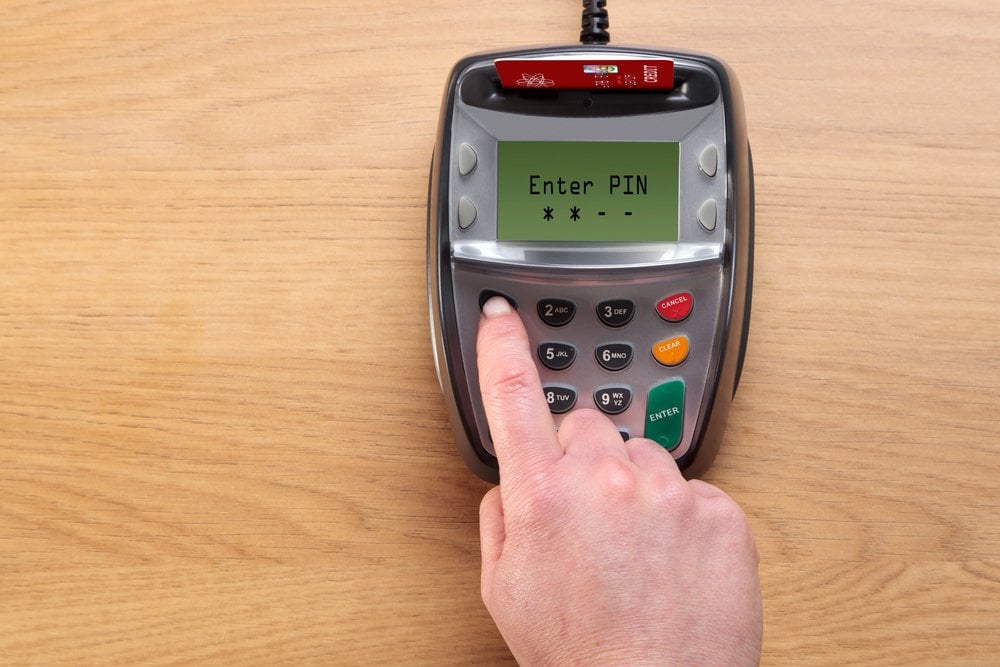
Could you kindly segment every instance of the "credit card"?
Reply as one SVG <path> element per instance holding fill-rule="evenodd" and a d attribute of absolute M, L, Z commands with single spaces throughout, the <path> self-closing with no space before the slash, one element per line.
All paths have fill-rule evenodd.
<path fill-rule="evenodd" d="M 498 59 L 494 61 L 502 86 L 507 89 L 592 90 L 670 90 L 673 86 L 673 60 L 661 57 L 638 57 L 632 58 L 612 57 L 592 57 L 581 54 L 554 58 L 514 58 Z"/>

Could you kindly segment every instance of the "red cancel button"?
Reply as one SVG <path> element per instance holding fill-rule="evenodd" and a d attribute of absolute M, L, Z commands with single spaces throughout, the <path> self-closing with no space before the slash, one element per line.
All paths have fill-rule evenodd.
<path fill-rule="evenodd" d="M 656 310 L 660 317 L 669 322 L 679 322 L 687 318 L 690 314 L 693 307 L 693 298 L 691 292 L 681 292 L 662 299 L 656 304 Z"/>

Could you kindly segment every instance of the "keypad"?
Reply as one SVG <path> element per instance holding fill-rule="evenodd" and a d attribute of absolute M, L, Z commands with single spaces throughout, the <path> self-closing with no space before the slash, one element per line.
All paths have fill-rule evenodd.
<path fill-rule="evenodd" d="M 640 435 L 653 439 L 669 450 L 676 449 L 679 444 L 684 421 L 684 381 L 678 377 L 670 379 L 676 368 L 685 362 L 691 353 L 692 342 L 685 324 L 695 308 L 692 291 L 666 291 L 662 298 L 639 303 L 629 298 L 610 298 L 591 305 L 561 296 L 554 296 L 537 300 L 536 309 L 539 320 L 549 327 L 560 328 L 559 340 L 543 340 L 537 344 L 536 353 L 541 366 L 551 371 L 566 373 L 562 382 L 544 385 L 545 398 L 552 414 L 564 414 L 576 406 L 580 393 L 591 391 L 594 407 L 613 417 L 629 412 L 636 394 L 646 397 L 646 406 L 636 406 L 645 425 Z M 615 338 L 581 350 L 580 341 L 574 338 L 574 331 L 596 331 L 593 324 L 571 325 L 580 307 L 607 328 L 616 330 Z M 651 387 L 630 385 L 626 370 L 635 363 L 653 363 L 664 370 L 663 381 Z M 582 353 L 584 362 L 592 351 L 595 366 L 579 371 L 570 370 Z M 589 387 L 579 385 L 581 372 L 587 379 L 586 384 L 603 373 L 610 384 L 595 383 Z M 625 440 L 633 435 L 622 424 L 617 427 Z M 648 350 L 651 356 L 636 358 L 636 348 Z M 661 335 L 650 338 L 650 332 L 658 329 Z M 628 326 L 636 319 L 642 319 L 641 325 Z M 659 317 L 651 319 L 652 311 Z M 654 321 L 660 325 L 649 328 Z"/>

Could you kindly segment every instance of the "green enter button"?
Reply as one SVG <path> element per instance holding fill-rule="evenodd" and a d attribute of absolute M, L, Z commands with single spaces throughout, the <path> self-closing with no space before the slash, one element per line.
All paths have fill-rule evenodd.
<path fill-rule="evenodd" d="M 680 443 L 682 435 L 685 385 L 682 379 L 665 382 L 654 387 L 648 392 L 645 427 L 645 437 L 655 441 L 669 451 L 675 449 Z"/>

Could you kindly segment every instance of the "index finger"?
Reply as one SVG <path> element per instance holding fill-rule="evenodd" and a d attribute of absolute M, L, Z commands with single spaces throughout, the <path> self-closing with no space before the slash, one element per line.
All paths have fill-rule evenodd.
<path fill-rule="evenodd" d="M 524 478 L 545 468 L 563 455 L 548 406 L 544 399 L 540 378 L 532 357 L 526 332 L 520 318 L 503 297 L 494 297 L 484 304 L 478 330 L 477 353 L 480 389 L 499 465 L 501 478 Z"/>

